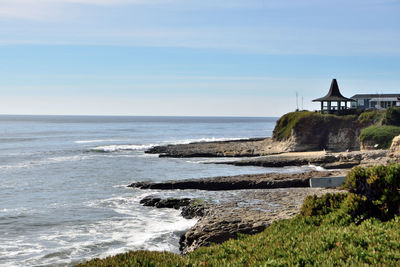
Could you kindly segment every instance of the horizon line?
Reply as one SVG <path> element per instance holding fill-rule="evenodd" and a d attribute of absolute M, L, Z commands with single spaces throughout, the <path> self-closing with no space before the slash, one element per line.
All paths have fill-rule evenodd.
<path fill-rule="evenodd" d="M 49 116 L 80 117 L 86 116 L 87 117 L 167 117 L 186 117 L 191 118 L 189 117 L 206 118 L 259 118 L 278 118 L 281 116 L 251 116 L 229 115 L 108 115 L 96 114 L 98 115 L 90 114 L 38 114 L 0 114 L 0 116 Z"/>

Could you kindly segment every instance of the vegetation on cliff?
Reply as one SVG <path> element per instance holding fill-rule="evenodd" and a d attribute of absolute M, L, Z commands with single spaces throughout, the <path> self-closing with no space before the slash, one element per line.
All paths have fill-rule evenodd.
<path fill-rule="evenodd" d="M 278 120 L 275 127 L 273 131 L 273 137 L 278 141 L 282 141 L 287 139 L 290 137 L 292 130 L 299 122 L 301 118 L 308 118 L 317 116 L 319 118 L 318 113 L 315 113 L 307 111 L 299 111 L 295 112 L 291 112 L 284 115 Z"/>
<path fill-rule="evenodd" d="M 150 252 L 144 251 L 130 252 L 101 260 L 96 259 L 78 266 L 246 266 L 263 265 L 274 266 L 297 265 L 303 266 L 308 265 L 387 265 L 392 266 L 400 264 L 400 220 L 398 208 L 400 204 L 400 165 L 391 165 L 369 168 L 356 167 L 348 174 L 344 188 L 348 189 L 349 193 L 329 194 L 321 197 L 311 196 L 307 198 L 302 208 L 300 215 L 292 219 L 275 222 L 262 233 L 251 236 L 240 236 L 238 240 L 231 240 L 219 245 L 201 248 L 185 256 L 162 252 Z"/>
<path fill-rule="evenodd" d="M 396 126 L 386 125 L 373 125 L 362 130 L 362 131 L 359 138 L 361 142 L 365 144 L 369 144 L 375 148 L 380 149 L 386 149 L 390 148 L 390 146 L 394 137 L 400 134 L 400 127 Z"/>
<path fill-rule="evenodd" d="M 368 110 L 370 111 L 365 111 L 361 113 L 358 117 L 358 122 L 359 124 L 364 126 L 375 125 L 381 125 L 383 122 L 385 118 L 385 111 L 383 110 Z"/>
<path fill-rule="evenodd" d="M 400 134 L 400 108 L 396 107 L 393 107 L 386 110 L 376 111 L 377 110 L 363 112 L 359 117 L 359 122 L 367 126 L 372 124 L 373 125 L 362 130 L 359 138 L 361 143 L 364 148 L 370 148 L 387 149 L 389 148 L 394 137 Z"/>

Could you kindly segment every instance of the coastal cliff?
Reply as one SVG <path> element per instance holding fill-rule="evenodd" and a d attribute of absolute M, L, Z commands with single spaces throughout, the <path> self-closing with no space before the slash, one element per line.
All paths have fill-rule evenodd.
<path fill-rule="evenodd" d="M 283 115 L 277 122 L 276 126 L 273 133 L 273 140 L 277 142 L 285 142 L 287 146 L 286 150 L 294 152 L 321 150 L 325 149 L 335 151 L 360 150 L 359 136 L 362 129 L 366 125 L 359 123 L 357 115 L 351 115 L 339 116 L 327 114 L 322 114 L 315 112 L 303 111 L 301 112 L 294 112 Z"/>

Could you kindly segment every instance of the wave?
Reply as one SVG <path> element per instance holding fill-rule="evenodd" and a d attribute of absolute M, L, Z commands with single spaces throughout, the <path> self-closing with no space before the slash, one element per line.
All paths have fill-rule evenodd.
<path fill-rule="evenodd" d="M 128 151 L 143 150 L 156 146 L 155 144 L 147 144 L 145 145 L 115 145 L 99 146 L 92 148 L 89 150 L 96 152 L 102 152 L 106 153 L 122 151 Z"/>
<path fill-rule="evenodd" d="M 326 171 L 326 169 L 320 166 L 310 164 L 306 166 L 310 168 L 311 168 L 317 171 Z"/>
<path fill-rule="evenodd" d="M 125 151 L 136 151 L 145 150 L 157 146 L 168 145 L 187 144 L 197 142 L 209 142 L 222 141 L 239 140 L 244 138 L 218 138 L 212 137 L 210 138 L 204 138 L 190 139 L 178 140 L 164 141 L 160 143 L 154 144 L 119 144 L 100 146 L 95 147 L 90 149 L 90 151 L 107 153 Z M 87 141 L 75 141 L 78 142 L 86 142 L 88 143 L 102 140 L 89 140 Z"/>
<path fill-rule="evenodd" d="M 236 158 L 222 158 L 218 157 L 220 158 L 206 158 L 208 159 L 200 158 L 189 160 L 184 161 L 188 163 L 200 164 L 204 164 L 211 163 L 209 164 L 220 163 L 226 163 L 233 162 L 239 160 Z M 241 160 L 244 160 L 248 158 L 246 158 L 241 158 Z"/>

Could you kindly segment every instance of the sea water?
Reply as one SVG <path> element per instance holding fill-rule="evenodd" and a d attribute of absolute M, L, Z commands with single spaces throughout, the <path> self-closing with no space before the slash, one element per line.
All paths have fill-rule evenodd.
<path fill-rule="evenodd" d="M 0 120 L 0 266 L 23 266 L 70 265 L 96 257 L 103 257 L 132 250 L 142 249 L 179 252 L 179 236 L 196 223 L 196 219 L 188 220 L 181 217 L 178 210 L 144 207 L 139 204 L 140 199 L 148 195 L 201 197 L 213 199 L 223 197 L 223 193 L 211 194 L 194 190 L 156 191 L 127 188 L 130 183 L 140 181 L 160 181 L 228 175 L 259 173 L 278 171 L 296 171 L 295 168 L 277 169 L 254 167 L 240 167 L 216 164 L 201 164 L 211 159 L 199 158 L 184 159 L 160 158 L 156 155 L 144 154 L 145 150 L 156 145 L 191 143 L 195 141 L 212 141 L 271 136 L 277 118 L 182 117 L 116 117 L 94 116 L 21 116 L 1 115 Z"/>

